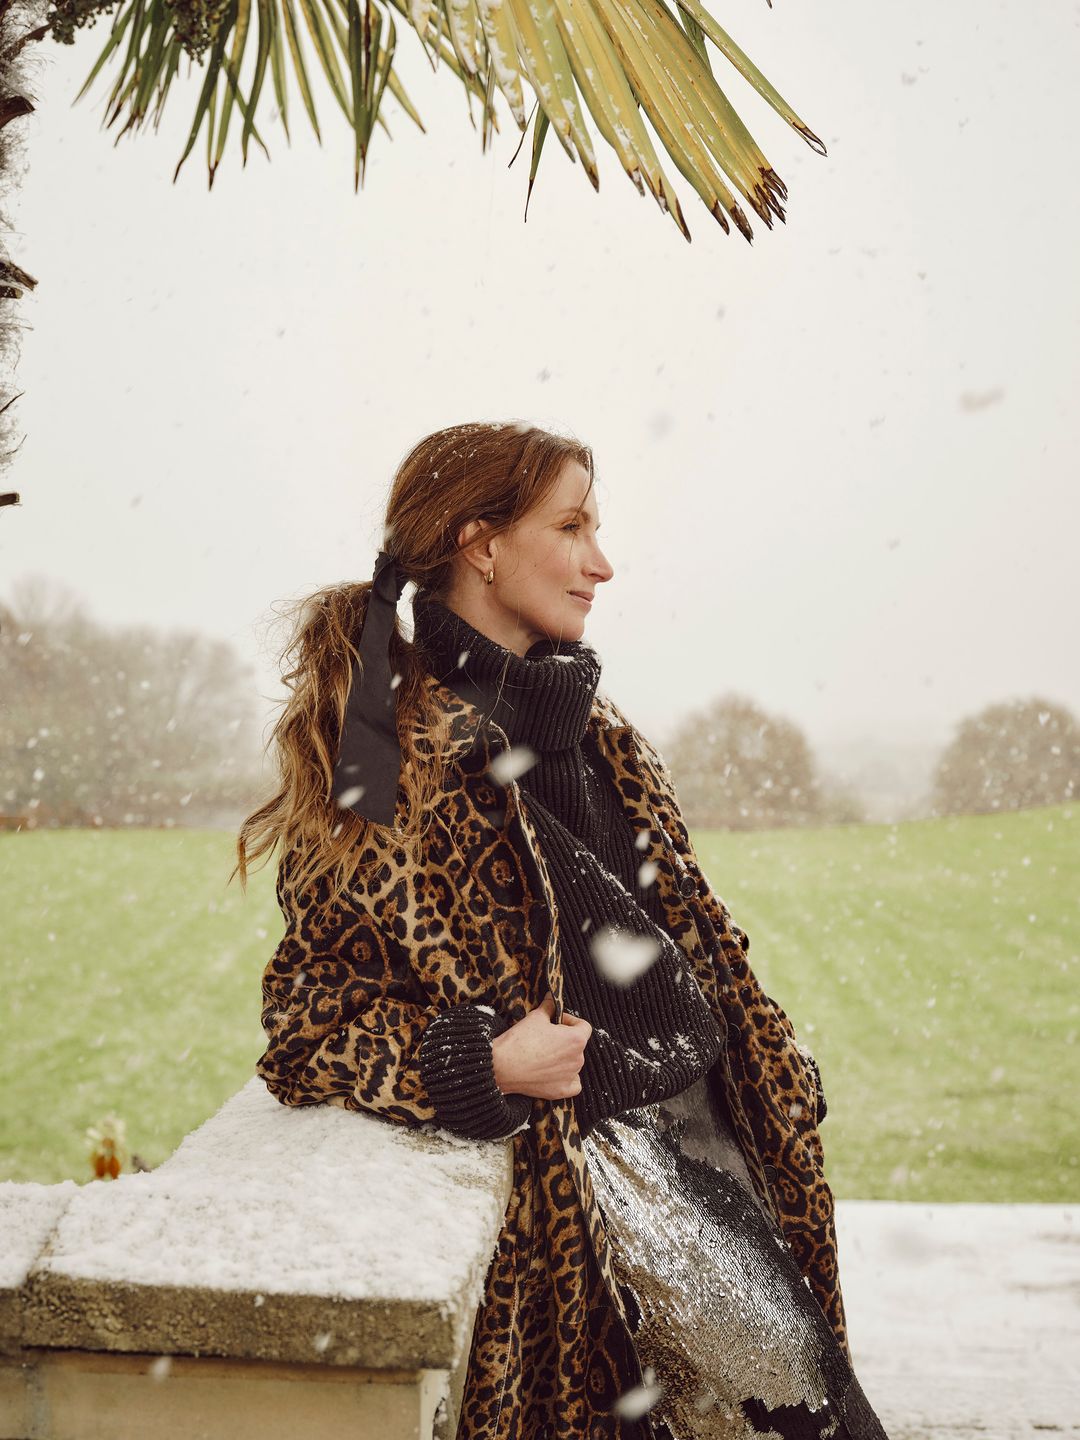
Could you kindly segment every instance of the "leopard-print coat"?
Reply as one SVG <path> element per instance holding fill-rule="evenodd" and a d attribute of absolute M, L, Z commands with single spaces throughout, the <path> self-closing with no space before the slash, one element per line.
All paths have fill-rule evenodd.
<path fill-rule="evenodd" d="M 434 1122 L 436 1113 L 418 1074 L 416 1055 L 427 1024 L 449 1006 L 487 1004 L 514 1024 L 552 991 L 557 1024 L 563 1011 L 558 915 L 547 869 L 518 784 L 496 785 L 487 766 L 509 742 L 496 725 L 479 734 L 480 711 L 429 675 L 449 724 L 449 763 L 427 835 L 422 867 L 409 868 L 403 850 L 388 845 L 383 863 L 330 907 L 315 893 L 296 894 L 288 883 L 288 855 L 279 865 L 277 895 L 288 927 L 263 976 L 262 1022 L 269 1041 L 255 1068 L 273 1095 L 287 1105 L 330 1103 L 407 1125 Z M 456 1440 L 588 1440 L 639 1433 L 609 1413 L 617 1394 L 642 1377 L 571 1099 L 533 1102 L 529 1125 L 512 1135 L 514 1187 L 477 1314 Z M 682 818 L 670 773 L 661 755 L 599 690 L 588 723 L 636 831 L 648 833 L 641 859 L 652 862 L 666 919 L 728 1041 L 710 1076 L 722 1089 L 752 1182 L 769 1208 L 849 1359 L 833 1211 L 818 1126 L 826 1108 L 817 1067 L 782 1008 L 763 991 L 748 962 L 749 939 L 705 878 Z M 515 814 L 528 849 L 524 856 L 508 839 Z"/>

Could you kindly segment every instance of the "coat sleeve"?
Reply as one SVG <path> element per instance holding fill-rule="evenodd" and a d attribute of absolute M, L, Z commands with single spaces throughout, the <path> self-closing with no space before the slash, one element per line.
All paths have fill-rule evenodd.
<path fill-rule="evenodd" d="M 404 942 L 361 903 L 353 890 L 328 905 L 325 880 L 298 896 L 286 882 L 286 863 L 279 867 L 277 894 L 286 930 L 263 972 L 261 1018 L 267 1043 L 254 1068 L 276 1100 L 291 1106 L 331 1102 L 344 1108 L 374 1112 L 388 1120 L 405 1124 L 432 1122 L 466 1138 L 501 1139 L 524 1127 L 532 1113 L 530 1096 L 503 1093 L 495 1083 L 491 1041 L 509 1023 L 484 1004 L 448 1006 L 430 1003 L 413 971 Z"/>

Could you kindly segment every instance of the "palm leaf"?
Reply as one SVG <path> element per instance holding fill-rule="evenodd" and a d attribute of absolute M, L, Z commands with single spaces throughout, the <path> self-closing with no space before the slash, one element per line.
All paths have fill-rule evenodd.
<path fill-rule="evenodd" d="M 134 13 L 134 6 L 118 15 L 111 30 L 109 40 L 75 98 L 76 103 L 87 92 L 102 67 L 119 43 Z"/>
<path fill-rule="evenodd" d="M 239 70 L 246 45 L 251 15 L 251 0 L 238 0 L 238 13 L 232 37 L 233 43 L 226 69 L 226 75 L 233 83 L 226 88 L 221 109 L 217 145 L 210 168 L 210 181 L 212 185 L 214 174 L 223 154 L 232 108 L 234 92 L 239 88 Z"/>
<path fill-rule="evenodd" d="M 208 165 L 212 157 L 209 152 L 212 142 L 217 84 L 225 44 L 231 27 L 227 22 L 222 24 L 212 49 L 206 68 L 206 73 L 186 147 L 176 167 L 173 178 L 174 183 L 185 160 L 195 144 L 204 116 L 208 116 Z M 235 13 L 236 0 L 232 0 L 230 15 Z"/>
<path fill-rule="evenodd" d="M 483 32 L 475 5 L 471 0 L 442 0 L 449 35 L 456 56 L 463 69 L 472 77 L 480 74 L 482 66 L 481 44 Z"/>
<path fill-rule="evenodd" d="M 395 70 L 397 39 L 394 11 L 414 30 L 433 69 L 445 64 L 461 84 L 471 108 L 474 96 L 481 104 L 481 146 L 498 126 L 494 91 L 503 96 L 523 138 L 527 131 L 525 85 L 536 98 L 528 192 L 530 196 L 549 127 L 571 161 L 579 160 L 593 187 L 599 189 L 599 171 L 589 119 L 639 193 L 649 192 L 689 241 L 690 230 L 649 131 L 726 232 L 731 219 L 749 242 L 754 236 L 742 202 L 771 229 L 774 218 L 785 219 L 786 186 L 770 164 L 714 72 L 709 45 L 819 154 L 826 154 L 823 143 L 699 0 L 230 0 L 218 17 L 211 0 L 119 0 L 108 41 L 79 93 L 78 100 L 109 61 L 119 57 L 119 73 L 107 104 L 110 125 L 128 108 L 127 130 L 141 125 L 153 99 L 157 123 L 184 47 L 205 69 L 186 148 L 176 168 L 175 180 L 205 121 L 208 125 L 207 156 L 210 184 L 225 152 L 234 102 L 244 117 L 240 148 L 245 166 L 251 136 L 268 153 L 255 123 L 269 67 L 281 122 L 289 140 L 287 70 L 291 66 L 313 131 L 322 143 L 309 71 L 310 53 L 354 134 L 354 188 L 362 185 L 375 126 L 390 134 L 382 109 L 387 90 L 422 131 L 424 127 Z M 241 81 L 255 4 L 257 41 L 248 90 Z"/>
<path fill-rule="evenodd" d="M 158 86 L 155 102 L 154 118 L 155 130 L 160 120 L 160 117 L 171 82 L 177 72 L 183 48 L 178 40 L 174 37 L 170 42 L 167 60 L 164 73 Z"/>
<path fill-rule="evenodd" d="M 826 155 L 826 149 L 820 140 L 782 98 L 761 72 L 697 0 L 679 0 L 680 7 L 687 12 L 702 30 L 780 115 L 790 123 L 819 154 Z"/>
<path fill-rule="evenodd" d="M 264 80 L 266 68 L 270 52 L 273 29 L 270 0 L 257 0 L 259 28 L 256 70 L 251 92 L 248 98 L 248 106 L 242 138 L 243 165 L 246 165 L 249 138 L 253 130 L 253 119 Z"/>
<path fill-rule="evenodd" d="M 334 39 L 323 16 L 318 0 L 298 0 L 308 31 L 332 92 L 348 120 L 352 123 L 350 108 L 345 92 L 345 85 L 334 47 Z"/>
<path fill-rule="evenodd" d="M 298 82 L 313 129 L 320 144 L 322 136 L 319 128 L 314 105 L 314 101 L 301 48 L 295 14 L 293 8 L 293 0 L 282 0 L 283 15 L 290 54 L 294 64 Z"/>
<path fill-rule="evenodd" d="M 270 61 L 276 101 L 286 135 L 286 140 L 291 142 L 288 126 L 288 99 L 282 41 L 282 25 L 276 4 L 268 3 L 267 8 L 270 25 Z M 260 0 L 261 6 L 265 0 Z"/>

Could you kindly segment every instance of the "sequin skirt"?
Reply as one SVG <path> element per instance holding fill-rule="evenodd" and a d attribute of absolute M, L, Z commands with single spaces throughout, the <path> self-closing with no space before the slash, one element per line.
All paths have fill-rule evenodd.
<path fill-rule="evenodd" d="M 616 1277 L 626 1302 L 641 1366 L 652 1369 L 659 1395 L 639 1425 L 646 1440 L 737 1440 L 765 1436 L 781 1440 L 888 1440 L 842 1349 L 772 1217 L 752 1185 L 741 1150 L 723 1108 L 704 1075 L 683 1094 L 600 1121 L 583 1139 L 595 1191 L 607 1225 Z"/>

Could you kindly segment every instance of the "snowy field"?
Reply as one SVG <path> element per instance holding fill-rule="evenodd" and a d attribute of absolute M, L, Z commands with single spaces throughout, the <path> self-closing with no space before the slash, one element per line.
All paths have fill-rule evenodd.
<path fill-rule="evenodd" d="M 1080 1436 L 1080 1205 L 901 1204 L 890 1202 L 842 1201 L 838 1204 L 839 1254 L 856 1372 L 893 1440 L 1014 1440 L 1018 1437 Z"/>

